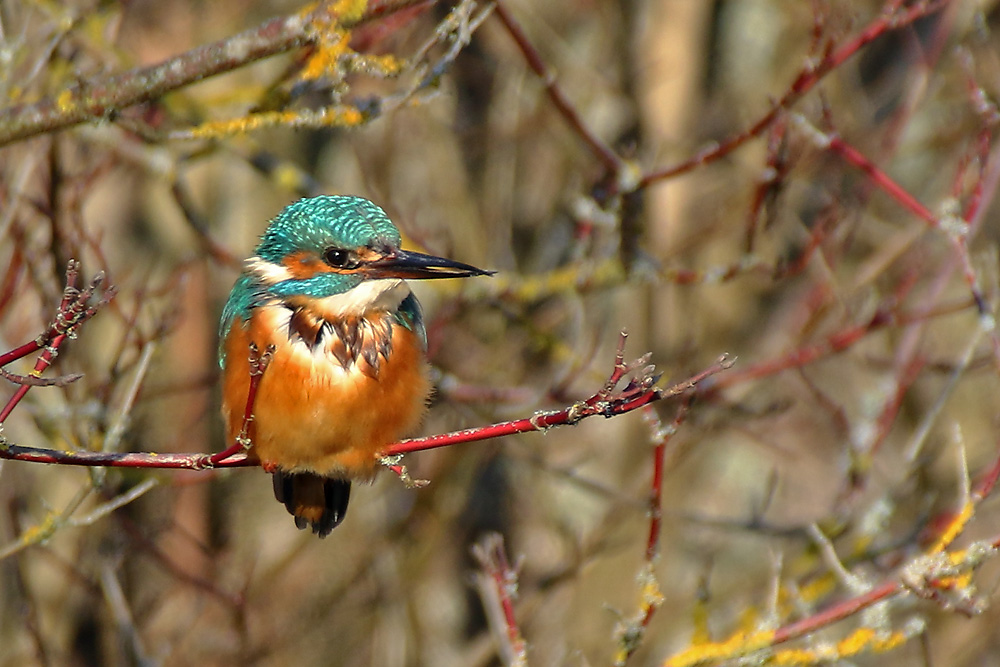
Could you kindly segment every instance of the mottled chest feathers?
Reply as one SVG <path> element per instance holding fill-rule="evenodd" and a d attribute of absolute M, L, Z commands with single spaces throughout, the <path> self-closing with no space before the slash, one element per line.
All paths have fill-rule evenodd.
<path fill-rule="evenodd" d="M 304 307 L 289 307 L 288 336 L 291 343 L 305 345 L 313 355 L 328 355 L 334 359 L 346 370 L 356 368 L 373 379 L 377 379 L 382 363 L 387 361 L 392 351 L 393 328 L 395 324 L 393 315 L 386 312 L 339 318 L 335 321 L 327 320 Z"/>

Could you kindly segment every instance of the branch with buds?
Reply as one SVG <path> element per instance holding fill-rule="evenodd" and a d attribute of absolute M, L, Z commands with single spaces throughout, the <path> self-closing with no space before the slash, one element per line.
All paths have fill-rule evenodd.
<path fill-rule="evenodd" d="M 399 459 L 403 454 L 531 431 L 543 431 L 558 426 L 573 425 L 588 417 L 599 415 L 609 418 L 630 412 L 653 402 L 689 393 L 703 380 L 732 366 L 735 361 L 725 354 L 709 367 L 678 383 L 664 389 L 656 385 L 660 377 L 647 354 L 630 362 L 625 361 L 626 332 L 621 332 L 613 369 L 604 385 L 590 397 L 558 410 L 540 412 L 525 418 L 443 434 L 405 440 L 387 447 L 383 453 L 383 464 L 398 474 L 405 483 L 420 486 L 420 481 L 410 479 Z M 63 451 L 23 446 L 6 442 L 0 448 L 0 458 L 50 464 L 136 468 L 202 469 L 254 466 L 256 462 L 247 459 L 247 452 L 252 444 L 253 407 L 259 382 L 270 360 L 271 350 L 261 351 L 254 347 L 249 351 L 251 380 L 242 430 L 237 440 L 224 450 L 215 454 L 185 453 Z M 67 285 L 63 300 L 49 329 L 38 339 L 0 356 L 0 366 L 44 348 L 30 380 L 23 383 L 5 407 L 0 420 L 0 425 L 31 386 L 53 386 L 72 382 L 80 376 L 43 380 L 36 377 L 50 365 L 63 341 L 74 336 L 77 329 L 114 295 L 114 288 L 100 289 L 103 277 L 99 274 L 85 290 L 79 291 L 75 286 L 79 263 L 72 262 L 67 272 Z"/>
<path fill-rule="evenodd" d="M 53 319 L 44 332 L 35 339 L 8 352 L 0 355 L 0 375 L 9 381 L 21 385 L 0 411 L 0 426 L 32 387 L 64 386 L 78 380 L 81 376 L 77 374 L 45 379 L 40 375 L 51 366 L 58 354 L 60 348 L 67 339 L 75 338 L 80 327 L 115 296 L 116 290 L 113 286 L 104 286 L 104 273 L 97 273 L 85 289 L 78 289 L 79 262 L 71 260 L 67 267 L 63 296 Z M 7 371 L 2 367 L 41 350 L 30 375 L 19 375 Z"/>

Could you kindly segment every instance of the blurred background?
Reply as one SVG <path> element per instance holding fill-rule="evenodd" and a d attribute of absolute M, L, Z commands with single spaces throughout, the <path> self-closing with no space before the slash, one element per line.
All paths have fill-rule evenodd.
<path fill-rule="evenodd" d="M 576 128 L 560 114 L 505 23 L 488 4 L 429 2 L 357 28 L 349 44 L 360 54 L 395 57 L 402 70 L 386 77 L 385 61 L 348 58 L 318 77 L 301 76 L 313 52 L 298 48 L 76 127 L 0 146 L 0 352 L 34 339 L 56 312 L 68 259 L 81 259 L 84 277 L 103 270 L 120 292 L 60 353 L 54 372 L 85 374 L 68 387 L 34 388 L 2 426 L 9 443 L 62 450 L 211 452 L 223 449 L 216 354 L 218 314 L 241 265 L 272 216 L 301 195 L 359 194 L 383 206 L 414 248 L 500 271 L 494 280 L 415 286 L 426 312 L 437 390 L 420 433 L 440 433 L 563 407 L 597 392 L 612 369 L 619 330 L 628 329 L 628 359 L 650 351 L 665 387 L 734 354 L 736 366 L 705 383 L 667 450 L 661 544 L 653 569 L 665 599 L 628 664 L 658 665 L 699 641 L 794 622 L 888 578 L 922 552 L 963 503 L 966 470 L 976 480 L 997 458 L 998 366 L 953 243 L 814 138 L 836 132 L 937 215 L 961 213 L 977 195 L 983 203 L 968 257 L 990 314 L 997 298 L 995 100 L 1000 88 L 999 9 L 993 0 L 938 1 L 939 10 L 865 43 L 752 136 L 746 134 L 824 55 L 850 43 L 888 7 L 922 4 L 871 0 L 553 0 L 504 3 L 580 118 Z M 428 487 L 409 490 L 391 473 L 356 489 L 347 521 L 325 540 L 297 531 L 261 470 L 153 471 L 0 463 L 0 665 L 501 665 L 478 588 L 471 546 L 498 531 L 520 573 L 515 609 L 532 665 L 613 665 L 622 623 L 636 616 L 647 542 L 654 441 L 648 420 L 636 414 L 410 455 L 404 462 Z M 295 2 L 133 2 L 0 2 L 0 99 L 6 108 L 165 59 L 304 9 Z M 887 653 L 855 658 L 870 665 L 986 665 L 1000 662 L 996 611 L 968 617 L 970 585 L 985 604 L 996 599 L 999 568 L 988 559 L 969 585 L 930 601 L 912 595 L 826 628 L 798 645 L 838 641 L 860 626 L 907 631 L 910 641 Z M 306 112 L 344 103 L 368 112 L 360 127 L 271 127 L 237 133 L 202 124 L 284 109 Z M 987 497 L 957 544 L 999 539 L 1000 523 L 995 500 Z M 636 182 L 743 135 L 742 144 L 673 175 Z M 625 161 L 616 174 L 587 146 L 588 132 Z M 823 534 L 857 580 L 836 579 Z M 655 405 L 665 424 L 675 417 L 675 399 Z M 27 374 L 32 358 L 7 369 Z M 16 389 L 2 380 L 0 401 Z"/>

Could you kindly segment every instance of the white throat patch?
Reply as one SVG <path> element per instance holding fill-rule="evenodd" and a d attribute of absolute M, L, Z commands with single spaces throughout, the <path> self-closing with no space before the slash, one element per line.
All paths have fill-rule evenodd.
<path fill-rule="evenodd" d="M 248 257 L 244 262 L 244 270 L 260 279 L 266 285 L 270 286 L 286 280 L 290 280 L 293 277 L 286 267 L 279 264 L 275 264 L 256 256 Z"/>
<path fill-rule="evenodd" d="M 344 293 L 313 300 L 309 308 L 329 321 L 350 316 L 360 316 L 372 311 L 395 311 L 411 291 L 403 279 L 389 278 L 383 279 L 366 280 Z"/>

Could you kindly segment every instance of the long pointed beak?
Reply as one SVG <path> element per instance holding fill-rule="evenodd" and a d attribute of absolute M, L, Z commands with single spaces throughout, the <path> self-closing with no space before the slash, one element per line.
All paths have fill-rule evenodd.
<path fill-rule="evenodd" d="M 473 266 L 448 259 L 411 251 L 396 250 L 391 254 L 365 264 L 366 272 L 373 277 L 382 278 L 427 279 L 455 278 L 493 275 L 495 271 L 484 270 Z"/>

